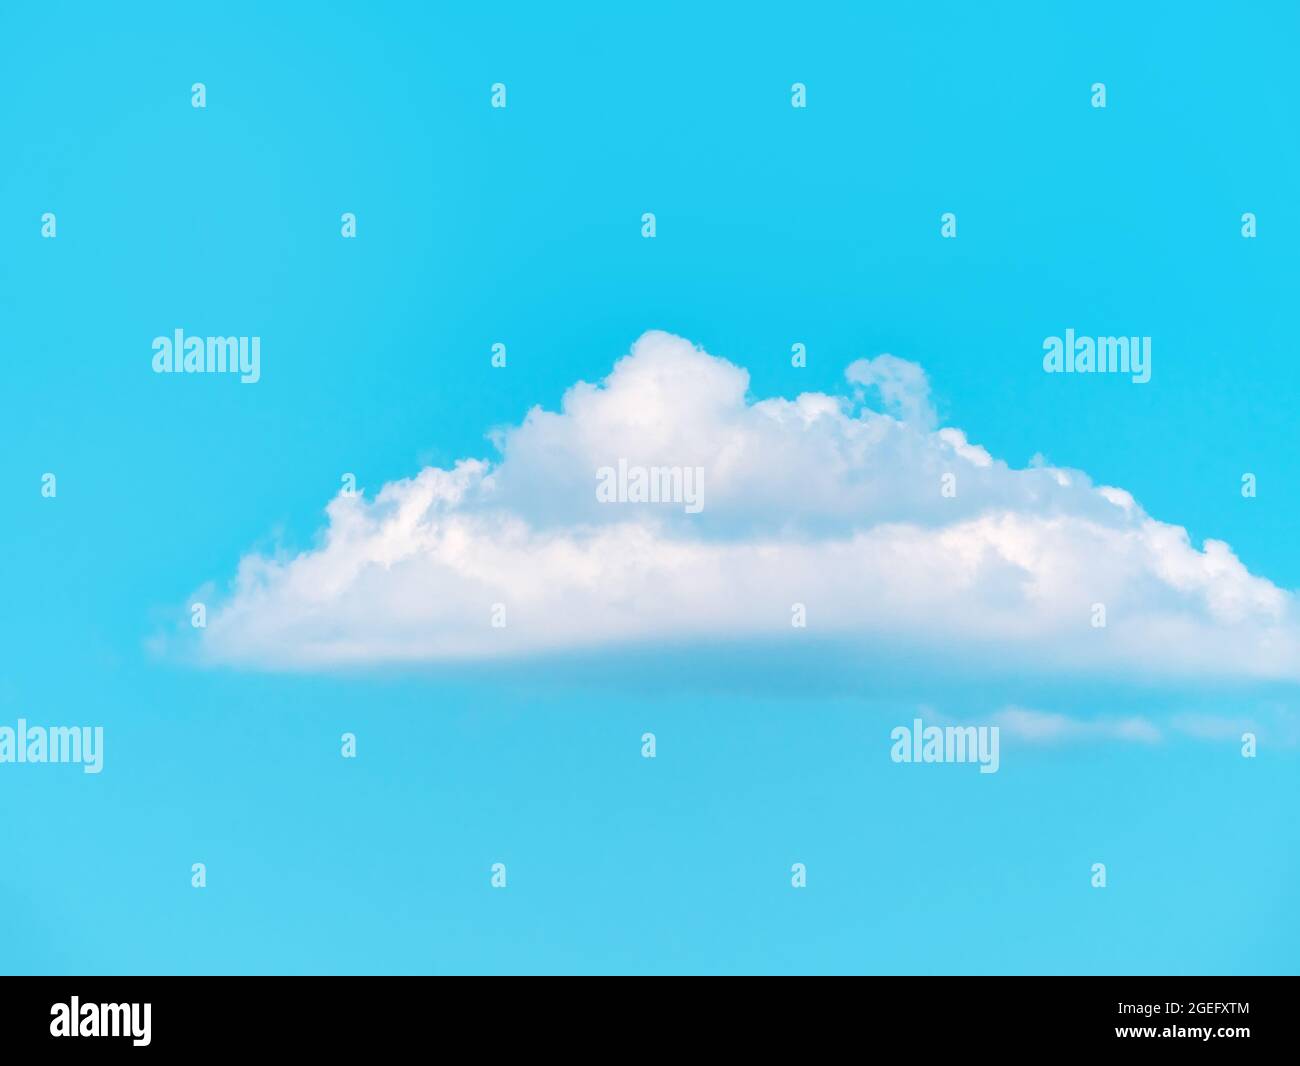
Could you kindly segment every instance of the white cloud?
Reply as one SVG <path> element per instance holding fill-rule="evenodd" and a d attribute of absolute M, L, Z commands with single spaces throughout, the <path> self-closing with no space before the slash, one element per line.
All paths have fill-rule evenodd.
<path fill-rule="evenodd" d="M 925 429 L 933 429 L 937 419 L 930 402 L 930 387 L 928 377 L 919 365 L 888 354 L 882 354 L 872 359 L 858 359 L 845 369 L 845 376 L 849 381 L 878 391 L 885 411 L 901 420 Z"/>
<path fill-rule="evenodd" d="M 1170 723 L 1174 729 L 1191 737 L 1212 741 L 1237 740 L 1247 731 L 1257 732 L 1260 728 L 1251 718 L 1234 718 L 1208 714 L 1188 712 L 1173 716 Z"/>
<path fill-rule="evenodd" d="M 992 716 L 992 721 L 1007 735 L 1027 742 L 1047 744 L 1084 740 L 1115 740 L 1145 743 L 1157 743 L 1163 738 L 1159 728 L 1146 718 L 1140 716 L 1112 719 L 1087 720 L 1056 713 L 1039 711 L 1016 707 L 1007 707 Z"/>
<path fill-rule="evenodd" d="M 569 388 L 557 413 L 534 408 L 520 424 L 496 436 L 499 461 L 467 460 L 385 485 L 374 499 L 337 497 L 327 505 L 328 524 L 318 548 L 289 557 L 246 556 L 226 602 L 211 606 L 199 653 L 208 661 L 282 668 L 474 659 L 625 644 L 833 639 L 866 648 L 891 640 L 935 656 L 972 655 L 987 662 L 1020 663 L 1039 669 L 1184 677 L 1288 678 L 1300 677 L 1300 627 L 1294 595 L 1247 571 L 1225 543 L 1210 540 L 1198 551 L 1184 529 L 1149 518 L 1126 491 L 1093 486 L 1085 474 L 1045 466 L 1014 470 L 952 428 L 937 429 L 924 371 L 891 355 L 853 363 L 848 374 L 854 385 L 875 388 L 894 416 L 869 409 L 856 398 L 820 394 L 749 400 L 747 372 L 672 335 L 650 331 L 602 382 Z M 703 467 L 703 513 L 668 504 L 602 504 L 595 498 L 596 471 L 622 459 L 635 466 Z M 793 603 L 807 605 L 808 630 L 791 630 Z M 1107 627 L 1091 628 L 1091 604 L 1106 604 Z M 490 626 L 494 603 L 506 605 L 506 628 Z M 940 495 L 943 475 L 956 475 L 956 498 Z"/>

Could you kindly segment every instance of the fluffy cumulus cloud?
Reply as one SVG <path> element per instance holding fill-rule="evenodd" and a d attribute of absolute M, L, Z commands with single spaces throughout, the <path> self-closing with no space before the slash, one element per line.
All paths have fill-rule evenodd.
<path fill-rule="evenodd" d="M 1300 672 L 1300 627 L 1294 594 L 1248 572 L 1225 542 L 1191 543 L 1185 529 L 1153 519 L 1123 489 L 1093 485 L 1083 472 L 1040 465 L 1015 470 L 952 427 L 939 427 L 922 368 L 888 355 L 850 365 L 844 394 L 754 399 L 745 370 L 664 332 L 644 334 L 601 383 L 572 385 L 557 412 L 537 408 L 496 438 L 496 460 L 469 459 L 386 484 L 373 498 L 339 495 L 326 508 L 328 522 L 317 547 L 291 557 L 245 556 L 225 600 L 211 606 L 199 653 L 208 661 L 287 669 L 522 656 L 634 645 L 829 642 L 850 649 L 899 645 L 930 654 L 1065 672 L 1294 680 Z M 649 483 L 669 502 L 637 502 Z M 794 604 L 804 605 L 807 627 L 791 627 Z M 1094 604 L 1105 604 L 1107 626 L 1094 628 Z"/>

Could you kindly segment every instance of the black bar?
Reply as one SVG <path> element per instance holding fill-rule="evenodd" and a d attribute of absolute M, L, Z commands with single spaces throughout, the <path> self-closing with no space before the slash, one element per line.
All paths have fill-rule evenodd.
<path fill-rule="evenodd" d="M 547 1054 L 605 1047 L 612 1062 L 643 1049 L 786 1048 L 819 1058 L 837 1043 L 856 1054 L 927 1055 L 944 1048 L 976 1055 L 1015 1052 L 1066 1054 L 1094 1050 L 1182 1056 L 1190 1051 L 1233 1060 L 1295 1055 L 1294 978 L 847 978 L 836 987 L 789 981 L 716 987 L 684 989 L 674 984 L 620 989 L 610 983 L 478 983 L 435 977 L 44 977 L 4 979 L 0 1007 L 5 1062 L 38 1062 L 67 1054 L 162 1057 L 285 1050 L 319 1053 L 334 1061 L 345 1056 L 412 1053 L 483 1057 L 514 1047 Z M 70 1021 L 74 996 L 80 1018 L 78 1035 L 52 1035 Z M 111 1032 L 115 1019 L 120 1035 L 81 1035 L 101 1026 Z"/>

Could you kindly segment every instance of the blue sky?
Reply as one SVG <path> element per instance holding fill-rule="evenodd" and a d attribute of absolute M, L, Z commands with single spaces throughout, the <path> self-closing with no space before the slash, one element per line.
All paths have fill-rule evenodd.
<path fill-rule="evenodd" d="M 1299 942 L 1295 645 L 1236 670 L 1263 631 L 1197 614 L 1185 644 L 1115 619 L 1104 651 L 1090 630 L 1018 640 L 980 630 L 981 600 L 963 601 L 962 626 L 890 625 L 864 594 L 871 634 L 853 629 L 851 603 L 813 609 L 808 634 L 654 625 L 616 644 L 528 645 L 503 656 L 437 654 L 454 633 L 412 603 L 411 640 L 429 623 L 429 656 L 392 663 L 392 632 L 328 599 L 321 612 L 362 650 L 342 670 L 300 661 L 289 596 L 249 606 L 232 584 L 241 560 L 319 552 L 343 472 L 374 493 L 464 458 L 501 459 L 487 433 L 560 406 L 575 382 L 604 382 L 647 330 L 663 330 L 749 374 L 717 423 L 731 428 L 760 402 L 820 393 L 859 403 L 845 369 L 886 352 L 923 368 L 937 418 L 1012 470 L 1065 468 L 1127 491 L 1156 522 L 1221 541 L 1288 611 L 1299 582 L 1291 299 L 1296 280 L 1295 9 L 1262 3 L 1242 14 L 1102 3 L 1071 15 L 1041 6 L 649 5 L 624 9 L 320 4 L 310 20 L 249 4 L 214 13 L 156 5 L 126 16 L 85 5 L 17 4 L 0 16 L 0 331 L 5 343 L 0 721 L 104 726 L 104 770 L 0 764 L 0 969 L 9 972 L 1294 972 Z M 1000 771 L 891 763 L 888 731 L 917 717 L 990 722 L 1024 708 L 1057 732 L 1005 736 Z M 558 420 L 553 438 L 511 431 L 509 513 L 561 530 L 578 521 L 549 444 L 617 420 L 610 411 Z M 1066 330 L 1153 337 L 1152 381 L 1044 374 L 1041 342 Z M 261 337 L 261 381 L 151 373 L 152 338 L 174 331 Z M 741 568 L 771 501 L 722 494 L 702 533 Z M 941 446 L 904 433 L 893 465 L 871 481 L 908 500 L 910 450 Z M 1084 557 L 1079 572 L 1143 590 L 1151 574 Z M 775 485 L 817 480 L 802 451 L 780 449 Z M 214 625 L 195 646 L 187 605 L 209 587 Z M 1260 734 L 1258 758 L 1240 757 L 1241 722 Z M 701 354 L 684 376 L 731 373 Z M 1198 647 L 1235 649 L 1208 674 Z M 1135 741 L 1115 724 L 1139 720 L 1157 735 Z M 357 213 L 357 239 L 340 239 L 341 212 Z M 958 238 L 939 238 L 943 211 L 958 214 Z M 342 732 L 357 734 L 358 758 L 339 758 Z M 508 888 L 489 886 L 492 863 L 508 864 Z M 207 863 L 208 887 L 191 889 L 191 863 Z M 1089 887 L 1092 863 L 1107 863 L 1108 887 Z M 791 888 L 791 863 L 807 864 L 808 888 Z M 808 85 L 808 108 L 789 106 L 794 81 Z M 507 84 L 508 107 L 488 106 L 493 82 Z M 57 214 L 57 238 L 40 238 L 42 213 Z M 824 577 L 855 589 L 828 554 Z M 1257 214 L 1258 238 L 1239 235 L 1245 211 Z M 640 757 L 644 731 L 657 734 L 657 758 Z M 1257 498 L 1241 497 L 1242 472 L 1258 476 Z M 42 473 L 57 474 L 57 498 L 41 497 Z M 692 618 L 727 598 L 704 590 Z M 554 624 L 572 617 L 538 593 Z"/>

